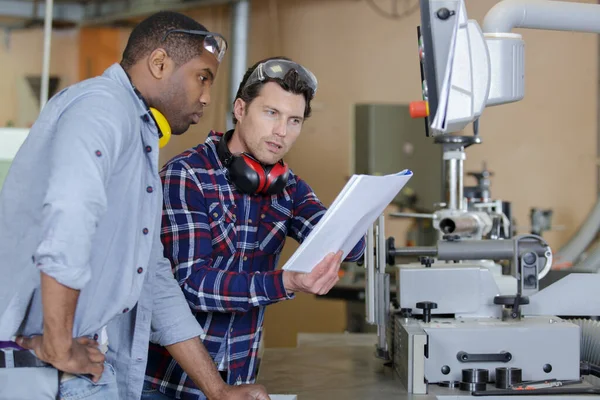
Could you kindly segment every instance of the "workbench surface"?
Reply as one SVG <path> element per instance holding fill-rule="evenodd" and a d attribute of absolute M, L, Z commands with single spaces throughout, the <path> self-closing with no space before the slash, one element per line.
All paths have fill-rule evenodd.
<path fill-rule="evenodd" d="M 270 348 L 265 350 L 262 360 L 257 382 L 264 385 L 271 394 L 296 394 L 300 400 L 435 400 L 439 394 L 445 400 L 471 400 L 480 398 L 487 400 L 507 399 L 532 400 L 550 399 L 554 400 L 577 399 L 599 399 L 600 396 L 504 396 L 474 397 L 467 392 L 430 385 L 429 395 L 411 395 L 406 392 L 394 370 L 374 355 L 376 336 L 371 334 L 310 334 L 298 336 L 298 348 Z"/>

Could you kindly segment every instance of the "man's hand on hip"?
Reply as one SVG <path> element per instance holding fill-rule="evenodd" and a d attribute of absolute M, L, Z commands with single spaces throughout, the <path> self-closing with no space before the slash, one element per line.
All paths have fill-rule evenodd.
<path fill-rule="evenodd" d="M 105 355 L 99 350 L 97 341 L 84 337 L 72 339 L 73 321 L 79 295 L 79 291 L 66 286 L 41 271 L 41 286 L 44 322 L 43 327 L 43 335 L 28 338 L 18 337 L 16 341 L 21 347 L 34 351 L 36 356 L 42 361 L 50 364 L 60 371 L 73 374 L 90 375 L 95 383 L 101 378 L 104 368 Z"/>
<path fill-rule="evenodd" d="M 289 292 L 302 292 L 320 295 L 327 294 L 332 287 L 337 283 L 339 279 L 338 272 L 341 264 L 343 251 L 339 251 L 336 253 L 330 253 L 318 264 L 313 269 L 310 273 L 306 273 L 287 271 L 283 271 L 283 280 L 285 288 Z"/>
<path fill-rule="evenodd" d="M 247 384 L 246 385 L 232 386 L 228 386 L 223 395 L 219 397 L 219 399 L 226 400 L 270 400 L 266 390 L 262 385 L 252 384 L 253 385 Z"/>
<path fill-rule="evenodd" d="M 44 341 L 44 336 L 35 336 L 30 338 L 21 337 L 17 339 L 17 343 L 22 347 L 34 351 L 37 357 L 41 360 L 52 365 L 57 369 L 64 372 L 74 374 L 88 374 L 92 376 L 92 380 L 96 382 L 101 378 L 104 368 L 105 355 L 98 348 L 98 343 L 95 341 L 86 337 L 81 337 L 73 340 L 68 350 L 58 352 Z"/>

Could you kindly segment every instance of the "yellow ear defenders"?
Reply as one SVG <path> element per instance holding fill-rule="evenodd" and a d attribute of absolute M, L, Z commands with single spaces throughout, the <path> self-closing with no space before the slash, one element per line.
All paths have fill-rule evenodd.
<path fill-rule="evenodd" d="M 150 112 L 157 126 L 159 133 L 159 148 L 163 148 L 169 141 L 171 137 L 171 129 L 169 124 L 166 118 L 161 112 L 154 108 L 150 106 Z"/>
<path fill-rule="evenodd" d="M 169 141 L 171 137 L 172 132 L 169 124 L 165 116 L 159 111 L 155 108 L 147 106 L 148 104 L 140 92 L 131 81 L 130 75 L 126 73 L 129 80 L 135 93 L 143 103 L 145 107 L 154 121 L 157 127 L 159 136 L 159 148 L 163 148 Z"/>

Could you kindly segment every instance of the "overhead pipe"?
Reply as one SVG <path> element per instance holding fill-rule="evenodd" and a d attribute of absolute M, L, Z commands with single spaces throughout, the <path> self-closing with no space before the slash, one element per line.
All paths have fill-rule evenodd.
<path fill-rule="evenodd" d="M 522 28 L 600 33 L 600 7 L 596 4 L 559 1 L 539 0 L 503 0 L 495 5 L 486 15 L 483 24 L 483 33 L 508 33 L 517 28 Z"/>
<path fill-rule="evenodd" d="M 51 43 L 53 14 L 53 0 L 46 0 L 45 14 L 44 31 L 43 57 L 41 83 L 40 98 L 40 112 L 44 107 L 48 99 L 49 87 L 49 77 L 50 63 Z"/>
<path fill-rule="evenodd" d="M 248 46 L 250 7 L 249 0 L 239 0 L 232 3 L 232 30 L 230 44 L 231 49 L 230 92 L 229 112 L 226 116 L 226 122 L 227 130 L 233 129 L 234 126 L 230 116 L 233 111 L 233 103 L 235 99 L 239 85 L 247 69 L 247 50 Z"/>

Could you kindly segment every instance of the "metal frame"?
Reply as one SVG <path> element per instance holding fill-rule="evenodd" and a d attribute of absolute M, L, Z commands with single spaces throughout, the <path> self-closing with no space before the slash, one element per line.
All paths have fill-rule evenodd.
<path fill-rule="evenodd" d="M 40 102 L 40 111 L 43 109 L 48 99 L 49 81 L 50 58 L 51 48 L 52 27 L 53 15 L 53 7 L 54 5 L 53 0 L 46 0 L 45 15 L 44 32 L 43 60 L 41 81 Z"/>

